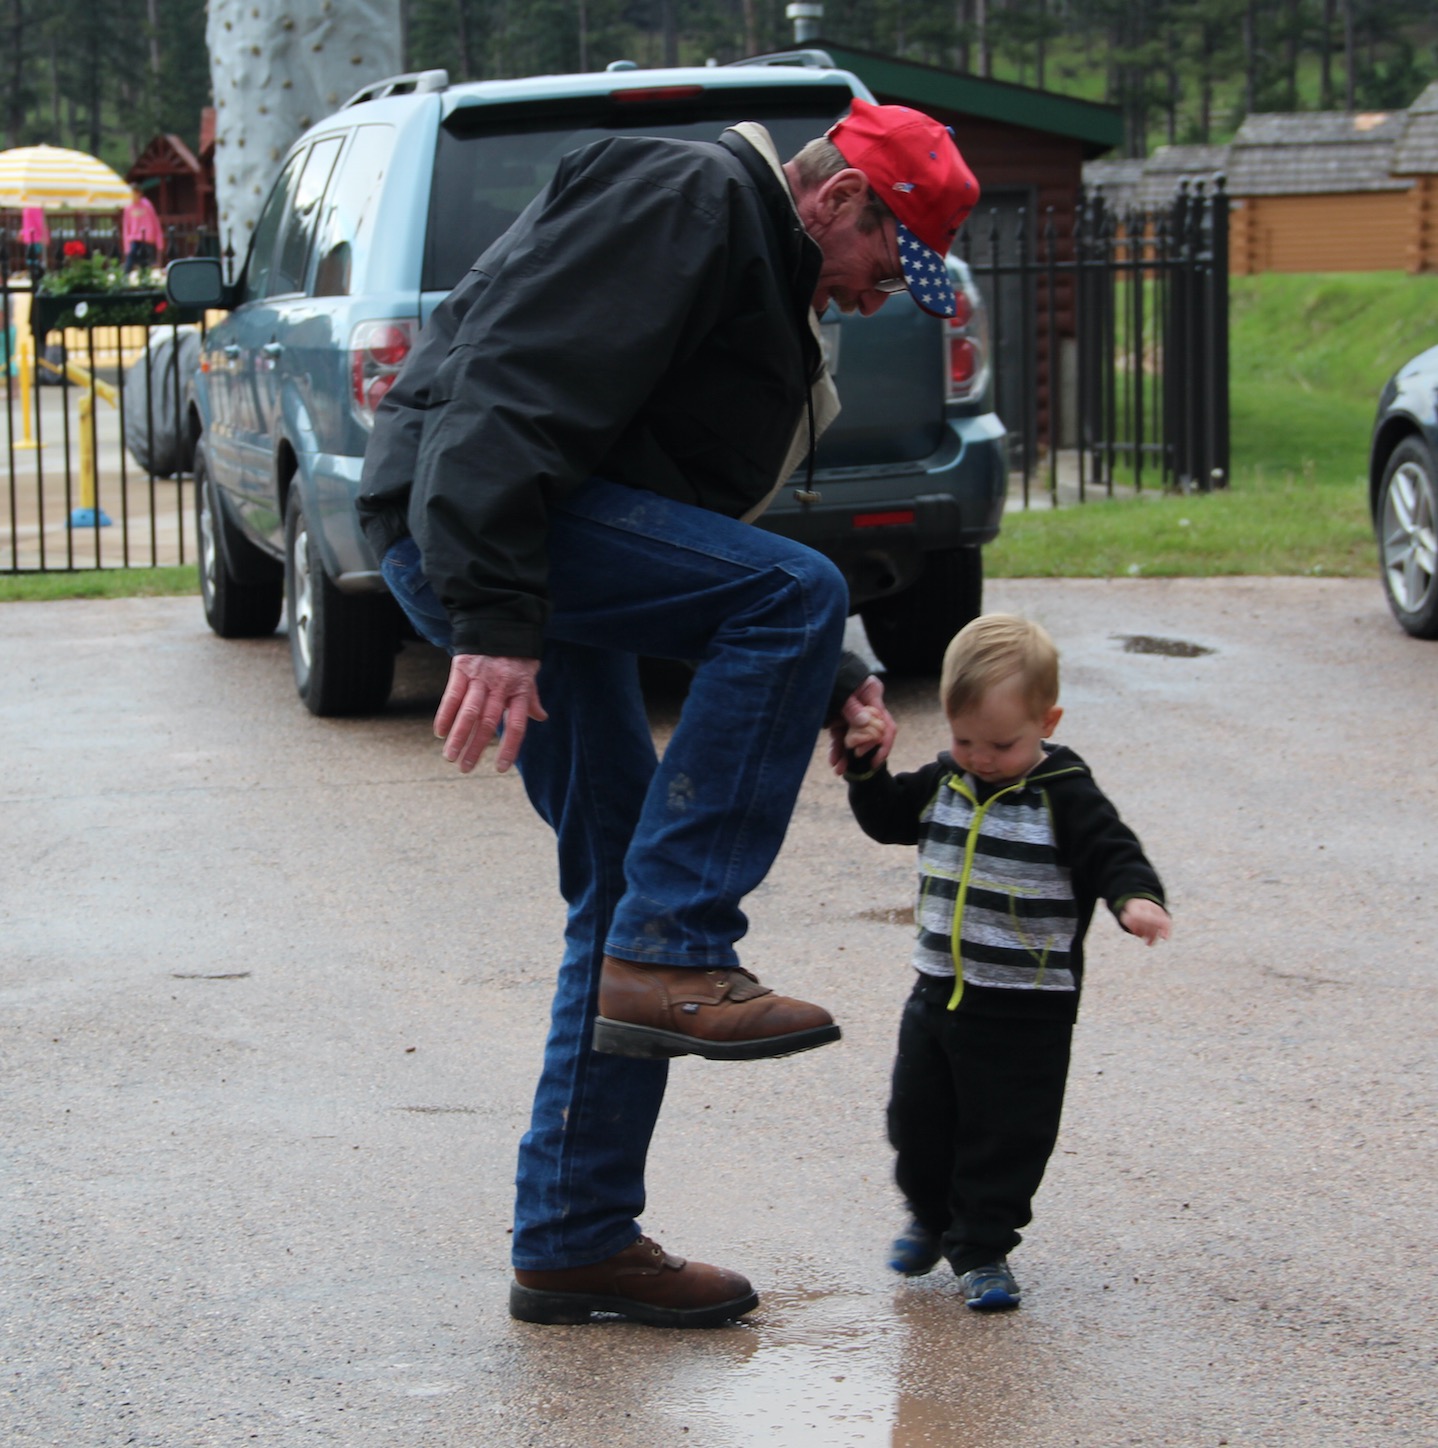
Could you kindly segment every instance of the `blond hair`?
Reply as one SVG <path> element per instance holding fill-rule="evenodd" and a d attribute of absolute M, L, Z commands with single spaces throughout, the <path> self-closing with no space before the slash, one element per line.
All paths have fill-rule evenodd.
<path fill-rule="evenodd" d="M 953 638 L 945 651 L 940 682 L 940 700 L 948 719 L 980 704 L 992 689 L 1014 676 L 1020 678 L 1023 695 L 1035 718 L 1040 718 L 1057 703 L 1059 688 L 1058 652 L 1049 634 L 1041 625 L 1012 614 L 988 614 L 972 621 Z"/>

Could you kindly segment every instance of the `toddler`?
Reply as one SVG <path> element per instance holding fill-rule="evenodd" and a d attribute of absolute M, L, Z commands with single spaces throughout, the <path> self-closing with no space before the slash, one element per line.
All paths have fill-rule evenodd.
<path fill-rule="evenodd" d="M 860 826 L 875 841 L 919 846 L 914 987 L 903 1011 L 887 1119 L 896 1175 L 912 1219 L 893 1245 L 890 1266 L 907 1276 L 922 1275 L 946 1257 L 970 1308 L 985 1311 L 1017 1308 L 1022 1293 L 1008 1265 L 1057 1137 L 1083 971 L 1083 943 L 1097 900 L 1104 900 L 1123 928 L 1151 945 L 1171 934 L 1162 885 L 1137 840 L 1074 751 L 1048 742 L 1060 719 L 1057 651 L 1042 626 L 996 613 L 973 621 L 950 642 L 943 665 L 939 695 L 952 733 L 951 750 L 916 772 L 891 775 L 886 766 L 869 768 L 866 741 L 848 752 L 849 800 Z"/>

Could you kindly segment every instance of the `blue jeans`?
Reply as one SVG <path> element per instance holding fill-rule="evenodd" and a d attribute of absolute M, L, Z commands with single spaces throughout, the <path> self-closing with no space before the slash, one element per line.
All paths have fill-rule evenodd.
<path fill-rule="evenodd" d="M 538 682 L 548 721 L 530 724 L 517 762 L 530 800 L 557 836 L 560 888 L 568 906 L 564 951 L 530 1127 L 520 1144 L 512 1262 L 523 1270 L 564 1269 L 602 1260 L 633 1242 L 644 1203 L 644 1164 L 667 1079 L 667 1062 L 602 1055 L 590 1049 L 602 956 L 698 968 L 738 964 L 734 945 L 748 927 L 739 902 L 766 877 L 780 846 L 820 728 L 839 659 L 848 593 L 838 569 L 809 548 L 723 516 L 594 478 L 551 515 L 549 543 L 551 612 Z M 691 660 L 697 665 L 681 717 L 661 761 L 657 758 L 639 684 L 639 656 Z M 384 559 L 384 576 L 422 634 L 447 647 L 448 619 L 421 575 L 416 545 L 404 539 Z"/>

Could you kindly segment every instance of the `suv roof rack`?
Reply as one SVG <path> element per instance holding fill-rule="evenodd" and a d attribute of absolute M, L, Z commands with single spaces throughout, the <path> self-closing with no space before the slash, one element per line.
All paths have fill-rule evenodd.
<path fill-rule="evenodd" d="M 375 82 L 357 92 L 346 101 L 341 109 L 394 95 L 428 93 L 446 90 L 451 82 L 448 73 L 444 68 L 418 72 L 406 73 Z"/>
<path fill-rule="evenodd" d="M 837 69 L 836 63 L 828 53 L 818 49 L 807 48 L 778 52 L 772 52 L 725 63 L 729 66 L 780 65 L 793 65 L 817 69 Z"/>

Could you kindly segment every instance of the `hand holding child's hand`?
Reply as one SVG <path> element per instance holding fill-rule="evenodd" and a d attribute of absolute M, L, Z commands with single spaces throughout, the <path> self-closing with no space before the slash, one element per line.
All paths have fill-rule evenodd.
<path fill-rule="evenodd" d="M 1120 923 L 1125 930 L 1143 939 L 1150 947 L 1159 940 L 1166 940 L 1171 936 L 1172 921 L 1166 910 L 1154 901 L 1145 899 L 1132 899 L 1124 905 L 1119 916 Z"/>
<path fill-rule="evenodd" d="M 883 686 L 878 678 L 872 675 L 850 697 L 843 706 L 842 721 L 830 726 L 830 764 L 836 774 L 843 777 L 847 768 L 847 750 L 861 755 L 873 750 L 870 766 L 875 768 L 887 758 L 897 733 L 897 726 L 883 701 Z"/>

